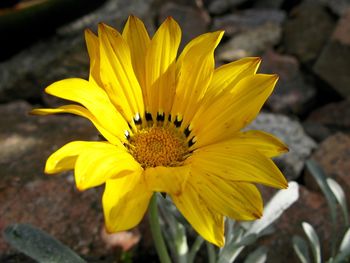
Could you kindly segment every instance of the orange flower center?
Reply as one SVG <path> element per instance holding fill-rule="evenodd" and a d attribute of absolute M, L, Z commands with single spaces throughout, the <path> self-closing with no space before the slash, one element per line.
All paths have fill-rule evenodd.
<path fill-rule="evenodd" d="M 138 162 L 145 168 L 149 167 L 164 166 L 176 166 L 180 164 L 183 160 L 188 148 L 187 147 L 185 141 L 185 136 L 176 130 L 171 127 L 150 127 L 152 128 L 147 128 L 140 131 L 131 137 L 129 141 L 130 145 L 129 149 L 131 153 Z"/>

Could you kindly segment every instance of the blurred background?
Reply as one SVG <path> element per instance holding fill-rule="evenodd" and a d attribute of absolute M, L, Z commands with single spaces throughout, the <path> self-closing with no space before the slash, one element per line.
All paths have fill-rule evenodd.
<path fill-rule="evenodd" d="M 260 56 L 263 60 L 259 73 L 277 73 L 280 77 L 276 89 L 265 105 L 262 113 L 250 127 L 276 134 L 289 145 L 291 152 L 275 160 L 289 180 L 297 181 L 300 186 L 300 199 L 288 209 L 274 226 L 274 232 L 259 242 L 270 248 L 267 262 L 297 262 L 291 241 L 291 235 L 302 232 L 300 224 L 303 220 L 313 224 L 320 237 L 325 259 L 329 256 L 329 241 L 331 233 L 327 203 L 305 165 L 306 160 L 314 159 L 328 176 L 339 182 L 348 194 L 350 189 L 350 0 L 103 0 L 1 0 L 0 8 L 0 232 L 10 223 L 30 223 L 48 232 L 83 256 L 90 262 L 115 262 L 127 249 L 134 262 L 157 262 L 146 218 L 136 230 L 115 235 L 108 235 L 104 232 L 101 204 L 102 187 L 81 193 L 76 190 L 71 173 L 54 177 L 44 176 L 43 169 L 46 159 L 52 151 L 73 140 L 94 140 L 98 135 L 90 123 L 77 117 L 65 116 L 36 117 L 27 115 L 32 108 L 41 106 L 54 107 L 61 103 L 43 93 L 44 88 L 52 82 L 69 77 L 88 77 L 89 62 L 84 40 L 84 28 L 91 28 L 95 33 L 98 22 L 104 22 L 121 30 L 129 14 L 137 15 L 143 20 L 151 35 L 166 17 L 173 16 L 182 28 L 182 48 L 191 38 L 208 31 L 225 30 L 225 36 L 216 51 L 217 66 L 247 56 Z M 34 262 L 10 247 L 0 235 L 0 262 Z M 272 193 L 263 187 L 264 199 L 268 200 Z M 201 253 L 197 262 L 206 262 L 205 257 Z"/>

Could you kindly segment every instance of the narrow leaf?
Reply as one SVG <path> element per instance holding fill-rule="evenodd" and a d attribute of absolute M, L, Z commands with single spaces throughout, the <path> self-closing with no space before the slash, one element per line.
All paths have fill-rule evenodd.
<path fill-rule="evenodd" d="M 340 246 L 339 251 L 333 262 L 334 263 L 339 263 L 348 262 L 350 257 L 350 227 L 346 232 L 341 242 Z"/>
<path fill-rule="evenodd" d="M 31 225 L 27 224 L 14 224 L 5 228 L 4 233 L 5 240 L 12 246 L 21 252 L 39 262 L 62 263 L 81 263 L 86 262 L 69 248 L 48 234 L 41 230 Z"/>
<path fill-rule="evenodd" d="M 349 262 L 350 256 L 350 229 L 349 227 L 345 234 L 339 248 L 339 251 L 337 255 L 332 263 L 338 263 Z"/>
<path fill-rule="evenodd" d="M 336 181 L 331 178 L 327 178 L 327 182 L 329 187 L 333 193 L 338 202 L 341 207 L 343 214 L 344 218 L 344 222 L 347 227 L 349 224 L 348 209 L 345 194 L 342 188 Z"/>
<path fill-rule="evenodd" d="M 315 161 L 311 159 L 306 162 L 306 165 L 312 176 L 313 176 L 320 187 L 326 198 L 330 211 L 332 226 L 331 248 L 331 255 L 335 257 L 336 247 L 336 243 L 337 235 L 336 237 L 337 217 L 337 202 L 336 198 L 333 193 L 326 180 L 326 176 L 324 172 L 321 168 Z"/>
<path fill-rule="evenodd" d="M 321 263 L 321 257 L 320 244 L 319 239 L 314 229 L 309 223 L 305 222 L 303 222 L 302 225 L 304 231 L 311 245 L 311 249 L 316 263 Z"/>
<path fill-rule="evenodd" d="M 196 255 L 202 245 L 204 241 L 204 239 L 199 235 L 198 235 L 190 250 L 188 254 L 188 263 L 193 263 Z"/>
<path fill-rule="evenodd" d="M 289 208 L 292 204 L 298 200 L 299 196 L 299 185 L 295 182 L 289 182 L 288 189 L 280 190 L 274 195 L 265 207 L 263 216 L 261 219 L 257 220 L 252 223 L 249 223 L 247 234 L 251 234 L 254 233 L 259 235 L 262 231 L 270 225 L 281 216 L 284 211 Z"/>
<path fill-rule="evenodd" d="M 241 238 L 233 239 L 230 244 L 225 245 L 221 251 L 219 255 L 218 263 L 224 263 L 233 262 L 240 253 L 244 248 L 246 246 L 252 244 L 257 241 L 258 236 L 255 234 L 248 234 L 250 235 L 246 235 Z"/>
<path fill-rule="evenodd" d="M 268 249 L 267 248 L 262 246 L 257 249 L 250 254 L 248 256 L 244 262 L 245 263 L 265 263 L 267 258 L 267 253 Z"/>
<path fill-rule="evenodd" d="M 293 241 L 293 248 L 301 262 L 302 263 L 307 263 L 311 262 L 310 259 L 308 248 L 308 244 L 307 243 L 304 239 L 299 236 L 293 236 L 292 243 Z"/>
<path fill-rule="evenodd" d="M 341 243 L 339 251 L 341 252 L 346 251 L 350 251 L 350 229 L 349 227 L 345 234 Z"/>

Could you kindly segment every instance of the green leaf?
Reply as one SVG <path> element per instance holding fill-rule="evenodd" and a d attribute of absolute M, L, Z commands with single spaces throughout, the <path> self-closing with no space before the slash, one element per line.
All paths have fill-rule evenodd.
<path fill-rule="evenodd" d="M 262 246 L 263 247 L 260 247 L 248 255 L 248 256 L 244 262 L 245 263 L 265 263 L 267 258 L 267 253 L 268 249 L 267 248 Z"/>
<path fill-rule="evenodd" d="M 313 176 L 320 187 L 326 198 L 330 211 L 332 226 L 331 248 L 331 255 L 334 256 L 336 251 L 336 247 L 337 231 L 336 233 L 337 225 L 337 200 L 327 182 L 326 178 L 327 178 L 324 172 L 321 168 L 315 161 L 311 159 L 306 162 L 306 165 L 312 176 Z"/>
<path fill-rule="evenodd" d="M 349 227 L 345 234 L 341 243 L 339 251 L 341 252 L 346 251 L 350 251 L 350 229 Z"/>
<path fill-rule="evenodd" d="M 304 231 L 311 245 L 311 249 L 315 260 L 315 263 L 321 263 L 321 255 L 320 244 L 319 239 L 314 229 L 309 223 L 305 222 L 303 222 L 302 225 Z"/>
<path fill-rule="evenodd" d="M 189 263 L 193 263 L 196 255 L 202 245 L 204 241 L 204 239 L 199 235 L 198 235 L 190 250 L 188 254 L 188 261 Z"/>
<path fill-rule="evenodd" d="M 339 248 L 339 251 L 333 262 L 336 263 L 349 262 L 350 254 L 350 229 L 349 227 L 345 234 Z"/>
<path fill-rule="evenodd" d="M 258 236 L 255 234 L 250 234 L 244 236 L 240 238 L 234 239 L 228 244 L 223 247 L 219 255 L 218 263 L 224 263 L 233 262 L 240 253 L 244 248 L 245 246 L 253 244 L 257 240 Z"/>
<path fill-rule="evenodd" d="M 350 256 L 350 228 L 348 228 L 341 242 L 340 246 L 339 251 L 333 262 L 336 263 L 349 262 L 346 260 L 349 260 Z"/>
<path fill-rule="evenodd" d="M 165 198 L 158 198 L 159 209 L 161 218 L 163 223 L 161 226 L 163 235 L 167 243 L 170 250 L 176 257 L 178 263 L 188 263 L 188 246 L 187 242 L 186 229 L 184 225 L 176 218 L 174 214 L 176 210 L 174 205 Z"/>
<path fill-rule="evenodd" d="M 289 182 L 289 186 L 288 189 L 279 190 L 270 200 L 265 207 L 263 216 L 261 219 L 257 220 L 252 223 L 244 223 L 245 228 L 248 229 L 247 234 L 251 234 L 254 233 L 259 235 L 262 231 L 270 225 L 282 215 L 285 210 L 289 208 L 292 204 L 298 200 L 299 196 L 299 185 L 295 182 Z"/>
<path fill-rule="evenodd" d="M 344 218 L 344 222 L 347 227 L 349 224 L 348 209 L 345 194 L 342 188 L 336 181 L 331 178 L 327 178 L 327 182 L 329 187 L 333 193 L 338 202 L 341 207 L 343 214 Z"/>
<path fill-rule="evenodd" d="M 4 233 L 5 240 L 12 246 L 21 252 L 39 262 L 62 263 L 81 263 L 85 261 L 69 248 L 45 232 L 31 225 L 27 224 L 14 224 L 5 228 Z"/>
<path fill-rule="evenodd" d="M 208 257 L 208 262 L 211 263 L 215 263 L 216 261 L 216 255 L 214 246 L 211 243 L 207 242 L 206 242 Z"/>
<path fill-rule="evenodd" d="M 310 258 L 308 249 L 308 245 L 306 241 L 302 238 L 301 237 L 296 235 L 297 236 L 293 236 L 292 243 L 293 241 L 293 247 L 297 255 L 301 262 L 302 263 L 308 263 L 310 262 Z"/>

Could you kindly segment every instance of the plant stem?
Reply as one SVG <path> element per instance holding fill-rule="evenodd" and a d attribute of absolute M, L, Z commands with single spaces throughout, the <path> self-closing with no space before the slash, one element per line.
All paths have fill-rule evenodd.
<path fill-rule="evenodd" d="M 171 263 L 171 261 L 161 232 L 161 228 L 159 223 L 159 219 L 157 203 L 157 198 L 156 194 L 154 194 L 151 200 L 149 208 L 149 217 L 151 229 L 152 234 L 155 246 L 161 263 Z"/>

